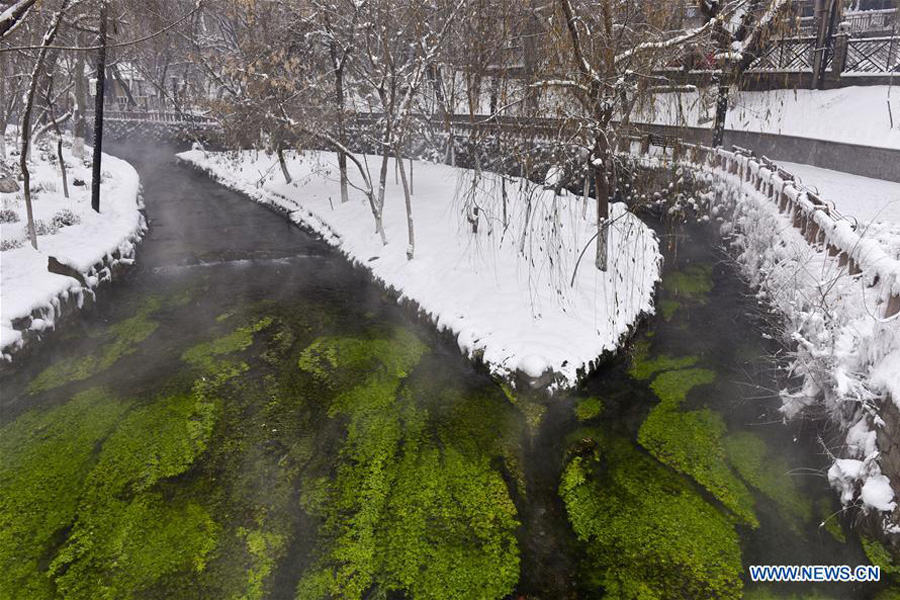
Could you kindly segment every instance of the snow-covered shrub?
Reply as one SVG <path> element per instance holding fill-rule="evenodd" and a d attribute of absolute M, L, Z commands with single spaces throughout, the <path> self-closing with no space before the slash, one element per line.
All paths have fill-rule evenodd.
<path fill-rule="evenodd" d="M 25 244 L 21 239 L 6 239 L 1 241 L 0 242 L 0 251 L 5 251 L 20 248 Z"/>
<path fill-rule="evenodd" d="M 48 223 L 41 219 L 36 219 L 34 222 L 34 226 L 36 235 L 40 236 L 47 235 L 53 235 L 57 232 L 58 228 L 54 227 L 53 223 Z"/>
<path fill-rule="evenodd" d="M 51 226 L 56 229 L 79 224 L 81 221 L 80 217 L 69 209 L 64 209 L 53 215 L 51 222 Z"/>
<path fill-rule="evenodd" d="M 2 209 L 0 212 L 0 222 L 5 224 L 10 223 L 16 223 L 20 221 L 19 216 L 17 212 L 13 210 L 9 209 Z"/>

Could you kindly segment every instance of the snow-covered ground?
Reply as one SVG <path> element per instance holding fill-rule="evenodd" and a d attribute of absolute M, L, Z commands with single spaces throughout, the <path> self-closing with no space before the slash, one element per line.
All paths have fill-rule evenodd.
<path fill-rule="evenodd" d="M 846 215 L 851 215 L 862 224 L 878 222 L 892 222 L 900 225 L 900 183 L 869 178 L 803 164 L 778 161 L 779 166 L 796 176 L 802 185 L 818 192 L 826 200 L 833 203 L 837 210 Z"/>
<path fill-rule="evenodd" d="M 54 326 L 61 299 L 73 295 L 80 306 L 85 294 L 93 294 L 93 287 L 111 274 L 105 268 L 95 273 L 94 266 L 102 262 L 112 267 L 114 260 L 111 256 L 118 251 L 121 261 L 131 262 L 135 245 L 146 229 L 139 198 L 139 176 L 132 166 L 124 161 L 104 154 L 101 190 L 101 213 L 95 213 L 90 207 L 91 161 L 74 158 L 68 145 L 64 150 L 70 198 L 64 197 L 55 143 L 42 142 L 32 150 L 31 175 L 34 217 L 38 234 L 38 250 L 33 249 L 26 237 L 26 212 L 20 180 L 18 193 L 0 193 L 1 212 L 0 229 L 3 250 L 0 254 L 0 347 L 6 360 L 23 342 L 23 334 L 12 326 L 12 322 L 40 310 L 41 316 L 30 323 L 29 328 L 37 332 Z M 87 285 L 86 289 L 76 278 L 47 272 L 48 260 L 51 256 L 81 272 Z M 5 163 L 18 174 L 18 155 L 7 157 Z M 14 140 L 8 139 L 7 149 L 15 148 Z"/>
<path fill-rule="evenodd" d="M 762 92 L 743 91 L 731 94 L 726 124 L 728 129 L 786 135 L 878 147 L 900 149 L 900 86 L 891 89 L 887 86 L 857 86 L 830 90 L 774 90 Z M 661 124 L 710 127 L 715 113 L 715 91 L 706 89 L 697 91 L 654 94 L 652 103 L 635 113 L 632 121 Z"/>
<path fill-rule="evenodd" d="M 351 201 L 341 204 L 335 154 L 323 152 L 289 156 L 288 168 L 295 182 L 285 184 L 275 157 L 253 152 L 213 153 L 193 150 L 178 156 L 206 171 L 227 186 L 287 211 L 293 221 L 310 227 L 354 261 L 370 270 L 377 279 L 419 305 L 439 327 L 455 333 L 461 350 L 470 356 L 480 356 L 495 376 L 511 381 L 518 371 L 533 379 L 554 371 L 558 376 L 554 386 L 569 387 L 605 352 L 614 351 L 643 313 L 653 312 L 653 291 L 659 276 L 661 258 L 655 234 L 620 204 L 613 205 L 609 270 L 601 273 L 593 264 L 596 221 L 590 208 L 584 217 L 581 199 L 570 195 L 558 196 L 528 181 L 418 161 L 413 162 L 413 207 L 416 242 L 414 259 L 407 260 L 407 226 L 402 187 L 395 181 L 393 160 L 390 164 L 383 219 L 388 242 L 384 247 L 374 229 L 374 221 L 364 194 L 351 189 Z M 473 191 L 478 210 L 478 233 L 472 231 L 473 210 L 463 208 Z M 381 157 L 367 156 L 365 160 L 376 177 Z M 361 177 L 350 166 L 350 180 L 360 186 Z M 504 188 L 508 199 L 505 223 L 503 216 Z M 575 264 L 584 248 L 588 248 L 577 270 Z"/>

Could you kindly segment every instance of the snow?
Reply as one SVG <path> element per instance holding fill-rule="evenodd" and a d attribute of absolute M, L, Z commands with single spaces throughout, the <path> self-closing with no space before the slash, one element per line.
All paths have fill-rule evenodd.
<path fill-rule="evenodd" d="M 652 313 L 654 287 L 659 278 L 661 258 L 655 234 L 621 204 L 611 205 L 610 260 L 608 273 L 594 268 L 592 237 L 597 229 L 592 209 L 584 219 L 581 198 L 568 194 L 560 195 L 525 180 L 418 161 L 413 164 L 415 231 L 415 258 L 407 260 L 407 226 L 402 187 L 389 174 L 385 199 L 384 221 L 388 244 L 383 247 L 374 229 L 374 221 L 364 194 L 355 189 L 349 202 L 341 204 L 335 154 L 324 152 L 289 154 L 288 166 L 295 183 L 284 184 L 275 157 L 253 152 L 214 153 L 192 150 L 178 156 L 206 171 L 227 186 L 286 211 L 294 222 L 312 229 L 402 298 L 413 300 L 439 328 L 453 332 L 463 353 L 481 359 L 496 377 L 513 382 L 517 371 L 533 379 L 552 371 L 557 376 L 550 390 L 574 386 L 606 352 L 614 352 L 642 315 Z M 503 227 L 501 207 L 504 187 L 508 197 L 508 228 Z M 470 201 L 478 205 L 478 233 L 472 231 Z M 381 157 L 362 157 L 376 176 Z M 361 179 L 351 166 L 350 183 L 361 186 Z M 576 260 L 586 247 L 583 260 L 575 271 Z M 531 225 L 525 228 L 526 212 Z M 388 173 L 396 166 L 390 161 Z"/>
<path fill-rule="evenodd" d="M 871 380 L 872 384 L 890 394 L 899 410 L 900 408 L 900 349 L 897 349 L 883 357 L 872 370 Z"/>
<path fill-rule="evenodd" d="M 859 479 L 863 464 L 862 461 L 853 459 L 837 459 L 829 469 L 827 474 L 830 485 L 831 485 L 840 491 L 842 503 L 849 504 L 853 500 L 855 493 L 854 483 Z"/>
<path fill-rule="evenodd" d="M 13 327 L 13 321 L 28 317 L 36 310 L 41 314 L 27 326 L 34 332 L 52 328 L 59 310 L 60 300 L 74 296 L 79 307 L 100 279 L 94 269 L 99 263 L 113 264 L 112 254 L 118 251 L 126 260 L 134 254 L 134 245 L 147 228 L 140 210 L 138 174 L 127 162 L 104 154 L 101 190 L 101 214 L 96 214 L 90 206 L 91 165 L 73 157 L 68 147 L 64 151 L 69 185 L 70 199 L 64 198 L 54 144 L 34 148 L 31 166 L 34 219 L 47 225 L 47 232 L 38 236 L 38 251 L 32 248 L 25 235 L 26 217 L 22 191 L 12 194 L 2 194 L 2 208 L 17 213 L 18 222 L 0 224 L 0 233 L 5 247 L 20 245 L 0 252 L 0 347 L 6 360 L 24 343 L 23 333 Z M 50 256 L 82 273 L 89 287 L 85 288 L 75 278 L 51 273 L 46 268 Z M 80 222 L 54 230 L 50 225 L 63 210 L 71 211 Z M 83 181 L 86 185 L 74 186 L 75 179 Z M 7 159 L 8 163 L 17 162 L 18 156 Z M 12 141 L 8 139 L 8 147 L 14 147 Z"/>
<path fill-rule="evenodd" d="M 823 199 L 833 204 L 841 213 L 855 217 L 861 223 L 888 221 L 900 224 L 900 183 L 864 177 L 802 164 L 779 161 L 778 165 L 796 176 L 801 184 L 819 193 Z"/>
<path fill-rule="evenodd" d="M 726 129 L 786 135 L 884 148 L 900 149 L 900 89 L 891 90 L 889 86 L 853 86 L 831 90 L 772 90 L 760 92 L 741 91 L 732 94 L 726 121 Z M 661 93 L 655 95 L 652 103 L 636 111 L 633 122 L 710 127 L 715 113 L 715 89 L 705 89 L 694 91 Z M 888 108 L 889 101 L 893 115 L 893 129 Z"/>
<path fill-rule="evenodd" d="M 881 511 L 891 511 L 896 507 L 896 503 L 892 501 L 894 497 L 894 493 L 886 476 L 882 475 L 878 475 L 867 478 L 861 489 L 860 496 L 865 505 Z"/>

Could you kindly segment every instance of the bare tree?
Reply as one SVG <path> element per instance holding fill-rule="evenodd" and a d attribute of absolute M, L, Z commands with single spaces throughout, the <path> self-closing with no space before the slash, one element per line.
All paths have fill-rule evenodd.
<path fill-rule="evenodd" d="M 37 89 L 39 85 L 48 50 L 57 34 L 65 11 L 69 4 L 69 0 L 63 0 L 52 18 L 49 26 L 42 39 L 41 46 L 31 76 L 31 81 L 22 116 L 20 167 L 23 179 L 23 186 L 27 217 L 27 234 L 32 245 L 36 250 L 38 246 L 33 216 L 32 197 L 30 185 L 30 172 L 28 166 L 28 157 L 31 140 L 31 117 Z"/>

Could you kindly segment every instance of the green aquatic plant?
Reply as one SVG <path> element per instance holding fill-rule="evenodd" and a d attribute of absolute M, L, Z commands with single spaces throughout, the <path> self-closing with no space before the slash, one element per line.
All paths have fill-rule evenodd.
<path fill-rule="evenodd" d="M 525 418 L 530 430 L 532 434 L 536 433 L 540 426 L 547 408 L 544 403 L 526 393 L 519 393 L 508 384 L 500 381 L 499 386 L 507 400 L 521 412 Z"/>
<path fill-rule="evenodd" d="M 297 589 L 298 600 L 334 597 L 355 598 L 399 592 L 412 599 L 500 598 L 509 593 L 518 577 L 518 552 L 515 539 L 516 512 L 502 477 L 491 465 L 490 449 L 499 430 L 491 428 L 484 439 L 481 424 L 471 431 L 458 425 L 469 422 L 449 405 L 442 408 L 463 421 L 436 420 L 436 428 L 425 405 L 437 404 L 442 393 L 450 405 L 460 392 L 451 388 L 440 391 L 426 379 L 414 377 L 404 384 L 424 355 L 425 347 L 413 336 L 401 330 L 386 339 L 319 338 L 303 353 L 298 364 L 315 379 L 336 390 L 329 414 L 347 423 L 347 435 L 333 481 L 318 480 L 302 498 L 303 505 L 322 516 L 326 551 L 320 561 L 303 575 Z M 494 403 L 506 406 L 497 396 Z"/>
<path fill-rule="evenodd" d="M 236 353 L 247 349 L 253 342 L 253 334 L 258 332 L 270 326 L 273 322 L 272 317 L 262 317 L 245 326 L 239 328 L 229 334 L 223 336 L 210 341 L 199 343 L 184 351 L 181 356 L 182 360 L 195 366 L 210 370 L 214 368 L 216 358 L 224 355 Z"/>
<path fill-rule="evenodd" d="M 52 580 L 41 565 L 42 557 L 54 551 L 58 533 L 64 531 L 74 519 L 86 477 L 95 463 L 95 449 L 115 426 L 128 406 L 101 389 L 91 389 L 75 396 L 66 404 L 48 411 L 28 412 L 0 430 L 0 600 L 13 600 L 24 598 L 35 600 L 49 599 L 55 596 Z"/>
<path fill-rule="evenodd" d="M 129 412 L 102 446 L 96 464 L 87 476 L 71 532 L 50 567 L 57 587 L 67 599 L 115 598 L 124 600 L 169 574 L 188 571 L 202 571 L 208 554 L 215 548 L 219 527 L 200 503 L 175 495 L 165 499 L 157 489 L 160 484 L 187 471 L 206 448 L 217 415 L 216 404 L 204 394 L 187 392 L 160 398 Z"/>
<path fill-rule="evenodd" d="M 863 549 L 871 564 L 880 568 L 883 578 L 886 574 L 892 581 L 900 578 L 900 565 L 897 564 L 889 551 L 882 542 L 872 537 L 865 535 L 861 535 L 860 538 Z"/>
<path fill-rule="evenodd" d="M 819 527 L 829 534 L 837 541 L 842 544 L 848 542 L 842 526 L 840 516 L 840 510 L 835 511 L 833 502 L 830 498 L 822 497 L 816 502 L 817 514 L 820 523 Z"/>
<path fill-rule="evenodd" d="M 575 416 L 580 421 L 586 421 L 595 418 L 600 415 L 603 409 L 603 402 L 599 398 L 593 397 L 589 397 L 578 401 L 575 408 Z"/>
<path fill-rule="evenodd" d="M 682 305 L 679 301 L 669 298 L 663 298 L 658 303 L 659 309 L 665 321 L 670 321 L 673 317 L 675 313 Z"/>
<path fill-rule="evenodd" d="M 716 374 L 708 369 L 690 368 L 663 371 L 652 380 L 651 388 L 660 400 L 659 404 L 653 408 L 638 432 L 638 442 L 660 461 L 678 471 L 689 475 L 712 494 L 744 522 L 753 526 L 759 525 L 753 510 L 754 504 L 752 495 L 743 482 L 735 476 L 727 464 L 722 439 L 726 431 L 726 426 L 720 415 L 709 409 L 683 411 L 679 408 L 691 390 L 698 386 L 713 383 Z M 664 364 L 670 365 L 679 363 L 680 359 L 666 358 Z"/>
<path fill-rule="evenodd" d="M 668 408 L 675 408 L 686 399 L 688 392 L 696 387 L 712 383 L 716 378 L 715 372 L 705 369 L 694 368 L 690 369 L 668 366 L 667 369 L 680 369 L 678 370 L 667 370 L 656 376 L 651 384 L 651 388 L 664 406 Z M 662 356 L 659 360 L 669 365 L 682 364 L 694 364 L 688 361 L 696 361 L 696 357 L 686 357 L 682 359 L 670 359 Z"/>
<path fill-rule="evenodd" d="M 565 468 L 559 490 L 576 536 L 587 548 L 593 578 L 604 588 L 605 598 L 655 600 L 673 597 L 672 591 L 677 590 L 678 597 L 736 599 L 741 595 L 741 556 L 738 536 L 728 518 L 703 498 L 688 481 L 638 451 L 630 441 L 618 438 L 601 445 L 598 453 L 575 455 Z"/>
<path fill-rule="evenodd" d="M 761 437 L 749 432 L 738 432 L 725 437 L 724 443 L 727 459 L 744 481 L 775 503 L 781 516 L 795 532 L 800 533 L 803 525 L 812 519 L 812 500 L 804 496 L 796 482 L 790 475 L 790 468 L 782 457 L 769 452 L 765 442 Z"/>
<path fill-rule="evenodd" d="M 158 323 L 149 318 L 161 309 L 163 303 L 157 297 L 151 297 L 144 301 L 134 316 L 110 326 L 99 336 L 107 341 L 97 352 L 83 356 L 77 356 L 63 359 L 42 371 L 29 385 L 28 392 L 34 394 L 56 388 L 71 382 L 84 380 L 108 369 L 122 358 L 136 352 L 138 345 L 150 336 L 158 327 Z"/>
<path fill-rule="evenodd" d="M 703 302 L 705 298 L 712 290 L 713 286 L 711 265 L 692 265 L 681 271 L 676 271 L 663 276 L 663 287 L 677 296 L 683 297 L 691 300 Z"/>
<path fill-rule="evenodd" d="M 699 358 L 695 356 L 675 357 L 664 355 L 649 359 L 649 350 L 645 348 L 640 348 L 635 351 L 628 369 L 628 373 L 632 378 L 640 380 L 646 380 L 661 372 L 677 369 L 685 369 L 696 364 Z"/>
<path fill-rule="evenodd" d="M 274 570 L 276 558 L 283 552 L 286 544 L 286 537 L 279 534 L 257 530 L 248 530 L 240 527 L 237 534 L 246 541 L 247 549 L 253 560 L 253 565 L 248 574 L 247 591 L 235 600 L 262 600 L 265 596 L 266 589 L 265 584 L 267 579 Z"/>
<path fill-rule="evenodd" d="M 659 405 L 653 409 L 639 431 L 638 442 L 661 462 L 691 477 L 706 489 L 744 522 L 752 526 L 757 526 L 758 522 L 754 512 L 754 499 L 748 488 L 728 467 L 722 442 L 726 427 L 720 415 L 708 409 L 685 412 Z"/>

